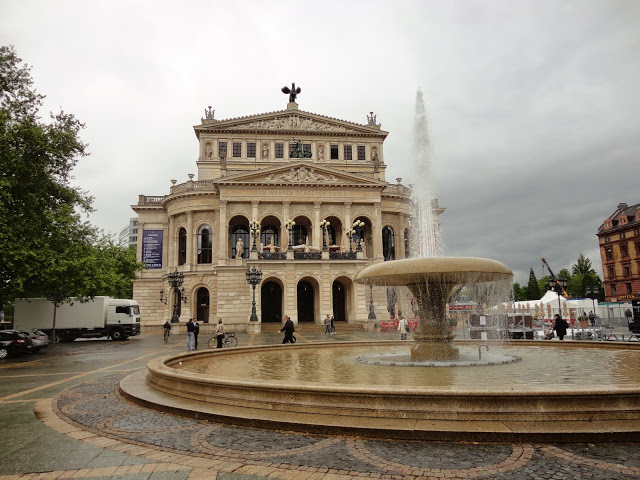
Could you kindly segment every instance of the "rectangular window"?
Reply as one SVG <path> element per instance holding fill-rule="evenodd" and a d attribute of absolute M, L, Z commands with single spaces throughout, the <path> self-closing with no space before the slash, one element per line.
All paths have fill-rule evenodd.
<path fill-rule="evenodd" d="M 247 145 L 247 157 L 250 158 L 255 158 L 256 156 L 256 143 L 254 142 L 248 142 Z"/>
<path fill-rule="evenodd" d="M 627 294 L 632 294 L 632 284 L 630 283 L 625 283 L 626 291 Z"/>
<path fill-rule="evenodd" d="M 242 146 L 241 142 L 233 142 L 233 157 L 236 158 L 241 158 L 242 154 Z"/>
<path fill-rule="evenodd" d="M 339 159 L 338 149 L 338 145 L 330 145 L 330 158 L 331 160 L 335 160 Z"/>
<path fill-rule="evenodd" d="M 625 277 L 627 277 L 631 275 L 631 271 L 630 264 L 627 264 L 623 265 L 623 273 Z"/>
<path fill-rule="evenodd" d="M 284 158 L 284 143 L 275 143 L 275 157 L 278 158 Z"/>
<path fill-rule="evenodd" d="M 621 232 L 620 235 L 620 239 L 624 239 L 626 238 L 625 233 L 626 232 Z"/>
<path fill-rule="evenodd" d="M 221 157 L 226 156 L 227 148 L 227 142 L 225 141 L 219 141 L 218 144 L 218 153 L 219 157 Z M 224 155 L 223 153 L 224 151 Z"/>
<path fill-rule="evenodd" d="M 605 250 L 606 260 L 609 261 L 613 260 L 613 257 L 612 248 L 610 247 Z"/>
<path fill-rule="evenodd" d="M 622 258 L 623 257 L 628 257 L 628 249 L 627 245 L 620 245 L 620 250 Z"/>
<path fill-rule="evenodd" d="M 613 279 L 611 278 L 615 278 L 615 268 L 612 266 L 608 266 L 608 278 Z"/>
<path fill-rule="evenodd" d="M 352 146 L 350 145 L 345 145 L 344 148 L 344 159 L 347 160 L 352 160 Z"/>
<path fill-rule="evenodd" d="M 311 144 L 303 144 L 303 153 L 305 158 L 311 158 Z"/>
<path fill-rule="evenodd" d="M 605 238 L 605 242 L 608 243 L 611 241 L 611 237 L 608 235 L 607 235 L 603 238 Z"/>
<path fill-rule="evenodd" d="M 635 242 L 636 256 L 640 256 L 640 242 Z"/>
<path fill-rule="evenodd" d="M 358 146 L 357 149 L 358 161 L 365 161 L 366 159 L 365 150 L 365 146 Z"/>
<path fill-rule="evenodd" d="M 640 228 L 636 228 L 635 230 L 634 228 L 634 235 L 636 236 L 640 236 Z"/>
<path fill-rule="evenodd" d="M 611 296 L 616 296 L 617 294 L 617 292 L 616 285 L 610 285 L 610 288 Z"/>

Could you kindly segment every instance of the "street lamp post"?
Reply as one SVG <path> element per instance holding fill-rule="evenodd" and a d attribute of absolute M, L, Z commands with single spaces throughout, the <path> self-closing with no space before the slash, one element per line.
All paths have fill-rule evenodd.
<path fill-rule="evenodd" d="M 246 271 L 246 279 L 247 283 L 251 285 L 253 290 L 252 311 L 250 318 L 250 321 L 254 322 L 258 321 L 256 310 L 255 291 L 257 285 L 261 283 L 263 273 L 254 265 L 250 269 Z"/>
<path fill-rule="evenodd" d="M 285 226 L 288 231 L 288 236 L 289 238 L 287 250 L 289 251 L 293 251 L 292 244 L 292 238 L 293 230 L 295 225 L 295 221 L 292 220 L 288 220 L 285 222 Z"/>
<path fill-rule="evenodd" d="M 178 323 L 179 321 L 178 309 L 180 298 L 186 305 L 187 298 L 184 294 L 184 289 L 183 284 L 184 280 L 184 276 L 182 272 L 178 272 L 177 269 L 175 271 L 168 274 L 168 282 L 174 293 L 174 299 L 171 323 Z M 160 295 L 160 300 L 167 305 L 167 300 L 164 296 L 164 290 L 161 288 Z"/>
<path fill-rule="evenodd" d="M 252 238 L 252 251 L 257 251 L 256 241 L 260 231 L 260 224 L 254 218 L 250 223 L 250 231 Z"/>
<path fill-rule="evenodd" d="M 593 310 L 592 310 L 595 316 L 596 311 L 595 304 L 595 299 L 598 298 L 599 292 L 599 290 L 597 286 L 593 285 L 590 285 L 586 287 L 586 291 L 585 292 L 587 297 L 592 299 L 592 304 Z"/>
<path fill-rule="evenodd" d="M 375 313 L 373 300 L 372 291 L 372 285 L 370 285 L 370 293 L 369 308 L 369 312 L 368 319 L 376 319 L 376 315 Z"/>
<path fill-rule="evenodd" d="M 322 229 L 322 233 L 323 251 L 327 251 L 328 249 L 326 238 L 327 229 L 329 228 L 330 224 L 330 222 L 325 219 L 320 223 L 320 225 Z"/>
<path fill-rule="evenodd" d="M 561 318 L 562 316 L 561 300 L 560 297 L 567 285 L 567 281 L 563 278 L 558 278 L 556 279 L 552 277 L 548 279 L 549 290 L 555 291 L 558 294 L 559 314 Z"/>
<path fill-rule="evenodd" d="M 361 242 L 362 240 L 363 228 L 365 224 L 363 221 L 357 220 L 353 222 L 353 229 L 357 235 L 359 237 L 358 238 L 356 246 L 356 251 L 362 251 L 362 247 Z"/>

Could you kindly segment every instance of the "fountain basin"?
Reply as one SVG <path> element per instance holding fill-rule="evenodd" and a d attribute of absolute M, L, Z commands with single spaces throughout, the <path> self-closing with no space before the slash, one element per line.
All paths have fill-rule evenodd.
<path fill-rule="evenodd" d="M 192 416 L 243 425 L 285 429 L 314 433 L 339 433 L 391 438 L 482 441 L 640 441 L 640 349 L 634 345 L 610 342 L 568 342 L 560 347 L 554 342 L 519 342 L 512 343 L 526 358 L 531 348 L 548 361 L 559 350 L 564 361 L 571 362 L 571 350 L 581 358 L 611 358 L 610 367 L 603 368 L 600 361 L 596 377 L 579 374 L 586 381 L 571 382 L 566 372 L 572 364 L 565 364 L 557 371 L 558 365 L 541 363 L 525 369 L 522 362 L 501 366 L 425 368 L 408 368 L 358 364 L 356 357 L 361 352 L 381 352 L 407 347 L 403 342 L 349 342 L 334 344 L 250 347 L 179 355 L 150 361 L 147 373 L 132 374 L 121 382 L 121 390 L 128 397 L 149 406 Z M 504 376 L 505 382 L 490 384 L 484 379 Z M 469 384 L 467 377 L 476 378 L 476 383 Z M 466 342 L 455 342 L 463 348 Z M 627 366 L 620 372 L 621 363 Z"/>

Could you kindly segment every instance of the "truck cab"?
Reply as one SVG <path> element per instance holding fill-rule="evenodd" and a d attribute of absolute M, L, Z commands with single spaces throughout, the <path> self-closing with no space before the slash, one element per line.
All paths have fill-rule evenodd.
<path fill-rule="evenodd" d="M 106 323 L 109 336 L 114 340 L 118 340 L 125 339 L 130 336 L 140 334 L 140 324 L 141 318 L 139 305 L 137 301 L 126 299 L 110 299 L 107 306 L 107 319 Z"/>

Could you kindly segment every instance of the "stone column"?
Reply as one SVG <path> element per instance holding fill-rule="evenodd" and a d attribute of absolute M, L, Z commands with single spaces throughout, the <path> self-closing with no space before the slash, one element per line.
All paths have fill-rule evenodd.
<path fill-rule="evenodd" d="M 168 252 L 167 267 L 172 268 L 177 265 L 177 260 L 174 254 L 176 250 L 175 215 L 169 215 L 169 222 L 167 238 L 168 242 Z"/>
<path fill-rule="evenodd" d="M 321 219 L 320 218 L 320 210 L 322 202 L 314 202 L 314 214 L 313 237 L 313 246 L 317 247 L 322 249 L 322 230 L 320 226 Z"/>
<path fill-rule="evenodd" d="M 404 232 L 406 228 L 406 216 L 401 213 L 398 216 L 398 225 L 400 230 L 398 232 L 394 232 L 395 234 L 395 247 L 396 259 L 403 259 L 406 257 L 404 237 Z"/>
<path fill-rule="evenodd" d="M 349 250 L 349 239 L 346 235 L 346 232 L 352 228 L 353 221 L 351 217 L 351 210 L 352 202 L 344 202 L 345 210 L 345 226 L 343 230 L 343 242 L 345 247 L 345 251 L 348 252 Z"/>
<path fill-rule="evenodd" d="M 375 223 L 372 223 L 372 241 L 373 253 L 372 257 L 376 260 L 384 260 L 382 245 L 382 236 L 381 231 L 382 227 L 381 208 L 381 202 L 374 202 L 374 213 Z"/>
<path fill-rule="evenodd" d="M 197 262 L 194 257 L 194 246 L 197 241 L 197 232 L 193 232 L 193 211 L 189 210 L 187 213 L 186 241 L 186 264 L 189 266 L 196 264 Z"/>
<path fill-rule="evenodd" d="M 289 216 L 290 214 L 290 201 L 283 201 L 282 203 L 283 207 L 282 208 L 283 222 L 281 226 L 280 244 L 281 252 L 286 251 L 288 246 L 289 238 L 289 233 L 285 226 L 284 222 L 290 220 Z"/>
<path fill-rule="evenodd" d="M 227 200 L 220 200 L 220 218 L 219 222 L 218 243 L 218 265 L 226 265 L 227 263 L 228 226 L 227 223 Z"/>
<path fill-rule="evenodd" d="M 142 259 L 142 241 L 144 229 L 145 224 L 139 221 L 138 222 L 138 233 L 137 237 L 136 256 L 136 261 L 141 263 Z"/>

